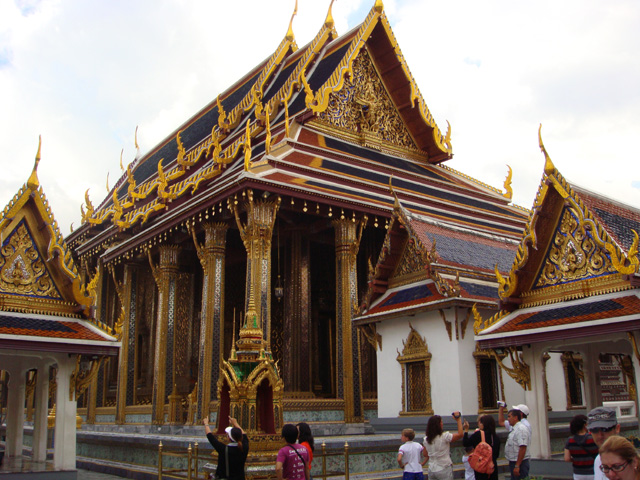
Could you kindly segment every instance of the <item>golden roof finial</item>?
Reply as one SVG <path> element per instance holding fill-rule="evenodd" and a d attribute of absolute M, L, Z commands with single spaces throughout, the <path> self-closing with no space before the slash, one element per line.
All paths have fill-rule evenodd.
<path fill-rule="evenodd" d="M 505 179 L 504 184 L 505 192 L 503 196 L 508 199 L 511 200 L 513 196 L 512 181 L 512 168 L 508 165 L 507 164 L 508 169 L 508 173 Z"/>
<path fill-rule="evenodd" d="M 543 143 L 541 135 L 541 130 L 542 126 L 540 123 L 538 135 L 539 139 L 539 146 L 545 157 L 545 166 L 544 168 L 545 174 L 550 175 L 554 173 L 556 169 Z"/>
<path fill-rule="evenodd" d="M 331 0 L 331 2 L 328 11 L 327 16 L 324 23 L 325 26 L 330 29 L 334 27 L 335 23 L 332 14 L 332 6 L 335 0 Z"/>
<path fill-rule="evenodd" d="M 134 143 L 136 150 L 139 150 L 139 146 L 137 138 L 138 128 L 138 126 L 136 126 L 134 137 Z"/>
<path fill-rule="evenodd" d="M 282 101 L 284 103 L 285 111 L 285 134 L 286 138 L 289 138 L 290 136 L 289 114 L 288 107 L 288 102 L 287 100 L 283 98 Z"/>
<path fill-rule="evenodd" d="M 122 172 L 124 172 L 123 162 L 122 158 L 123 160 L 123 153 L 124 149 L 121 150 L 120 161 L 120 167 Z"/>
<path fill-rule="evenodd" d="M 42 146 L 42 135 L 38 135 L 38 151 L 36 154 L 36 162 L 33 166 L 33 170 L 29 176 L 29 180 L 27 180 L 27 185 L 31 190 L 35 190 L 40 186 L 40 182 L 38 179 L 38 166 L 40 163 L 40 153 Z"/>
<path fill-rule="evenodd" d="M 384 11 L 384 6 L 382 0 L 376 0 L 375 3 L 374 8 L 378 13 L 382 13 L 383 9 Z"/>
<path fill-rule="evenodd" d="M 266 123 L 266 129 L 265 148 L 265 152 L 267 155 L 270 153 L 271 147 L 271 139 L 270 116 L 270 105 L 268 102 L 265 109 Z"/>
<path fill-rule="evenodd" d="M 245 171 L 250 171 L 250 165 L 252 150 L 251 144 L 250 123 L 250 119 L 247 119 L 246 128 L 244 148 L 244 157 L 245 155 L 244 163 Z"/>
<path fill-rule="evenodd" d="M 27 182 L 28 189 L 34 190 L 39 187 L 39 182 L 37 174 L 37 170 L 39 163 L 41 159 L 41 135 L 39 135 L 39 141 L 37 153 L 35 159 L 35 163 L 31 174 Z"/>
<path fill-rule="evenodd" d="M 109 181 L 109 171 L 107 174 L 106 183 L 106 187 L 107 193 L 110 192 Z"/>
<path fill-rule="evenodd" d="M 294 11 L 291 17 L 290 23 L 288 29 L 285 39 L 289 41 L 289 42 L 293 42 L 295 39 L 294 32 L 293 34 L 292 24 L 293 20 L 297 13 L 298 5 L 298 0 L 296 0 L 295 5 Z"/>

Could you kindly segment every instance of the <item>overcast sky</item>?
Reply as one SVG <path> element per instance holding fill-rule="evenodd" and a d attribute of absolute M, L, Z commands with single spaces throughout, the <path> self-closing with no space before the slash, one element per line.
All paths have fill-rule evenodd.
<path fill-rule="evenodd" d="M 106 196 L 107 174 L 112 187 L 120 175 L 120 151 L 124 149 L 124 166 L 135 158 L 134 133 L 138 125 L 140 150 L 146 152 L 276 49 L 286 32 L 295 0 L 93 0 L 0 0 L 0 209 L 8 202 L 30 175 L 40 133 L 43 139 L 39 177 L 64 235 L 78 225 L 86 188 L 95 206 Z M 573 183 L 640 208 L 640 175 L 638 145 L 640 133 L 640 3 L 636 0 L 485 0 L 385 0 L 385 10 L 401 48 L 424 99 L 443 133 L 451 122 L 454 158 L 446 164 L 496 188 L 502 188 L 509 164 L 513 169 L 514 202 L 531 208 L 542 175 L 544 159 L 538 148 L 537 129 L 541 122 L 544 143 L 559 171 Z M 300 47 L 312 39 L 322 26 L 330 0 L 300 0 L 293 28 Z M 363 21 L 375 0 L 338 0 L 332 8 L 337 30 L 341 34 Z"/>

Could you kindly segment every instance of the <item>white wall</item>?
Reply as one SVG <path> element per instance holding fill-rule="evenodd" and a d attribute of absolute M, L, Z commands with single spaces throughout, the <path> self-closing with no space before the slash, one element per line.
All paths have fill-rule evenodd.
<path fill-rule="evenodd" d="M 461 327 L 467 313 L 466 309 L 458 308 L 459 339 L 456 339 L 456 313 L 454 308 L 444 309 L 446 320 L 452 323 L 452 337 L 450 341 L 444 322 L 439 311 L 422 312 L 413 316 L 404 316 L 378 323 L 377 331 L 382 337 L 382 351 L 377 352 L 378 378 L 378 416 L 382 418 L 397 417 L 402 409 L 402 369 L 396 358 L 403 349 L 410 332 L 409 322 L 426 341 L 429 352 L 432 354 L 430 367 L 431 397 L 434 413 L 445 416 L 456 410 L 460 410 L 472 421 L 478 409 L 478 389 L 475 359 L 473 355 L 475 344 L 473 333 L 473 317 L 469 319 L 463 339 Z M 502 376 L 505 386 L 505 394 L 509 404 L 524 403 L 524 390 L 504 372 Z M 480 312 L 487 319 L 493 312 Z"/>

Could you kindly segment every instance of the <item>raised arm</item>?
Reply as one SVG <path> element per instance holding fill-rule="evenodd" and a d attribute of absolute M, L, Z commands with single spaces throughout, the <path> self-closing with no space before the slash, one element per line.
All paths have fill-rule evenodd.
<path fill-rule="evenodd" d="M 239 428 L 244 436 L 244 432 L 245 433 L 234 417 L 229 416 L 229 422 L 232 427 Z"/>
<path fill-rule="evenodd" d="M 459 440 L 463 438 L 463 426 L 461 414 L 459 411 L 455 411 L 457 412 L 453 412 L 452 417 L 456 420 L 457 424 L 457 433 L 452 435 L 452 442 Z"/>

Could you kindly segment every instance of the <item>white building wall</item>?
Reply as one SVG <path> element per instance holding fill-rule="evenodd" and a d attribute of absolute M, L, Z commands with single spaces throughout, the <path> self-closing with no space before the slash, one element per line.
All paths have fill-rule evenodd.
<path fill-rule="evenodd" d="M 427 343 L 428 350 L 432 354 L 430 368 L 431 398 L 434 414 L 449 416 L 452 411 L 460 410 L 472 424 L 478 411 L 478 384 L 475 358 L 473 354 L 476 348 L 473 332 L 473 316 L 469 319 L 464 337 L 462 338 L 462 325 L 467 313 L 466 309 L 457 307 L 458 336 L 456 340 L 456 311 L 453 307 L 444 310 L 446 320 L 452 323 L 452 336 L 451 341 L 439 310 L 420 313 L 412 316 L 404 316 L 384 321 L 378 324 L 377 331 L 382 337 L 382 350 L 377 352 L 378 378 L 378 418 L 396 418 L 402 410 L 402 369 L 397 360 L 398 352 L 402 352 L 410 331 L 409 322 Z M 509 406 L 526 402 L 524 389 L 503 371 L 501 375 L 504 383 L 505 399 Z M 564 410 L 566 406 L 562 365 L 557 354 L 549 361 L 548 365 L 553 364 L 554 375 L 560 374 L 560 378 L 549 379 L 550 385 L 554 385 L 554 409 L 559 400 L 565 402 L 565 406 L 557 409 Z M 493 312 L 485 311 L 480 313 L 487 319 Z M 555 367 L 555 362 L 559 362 L 559 368 Z M 510 365 L 507 357 L 506 364 Z"/>

